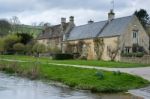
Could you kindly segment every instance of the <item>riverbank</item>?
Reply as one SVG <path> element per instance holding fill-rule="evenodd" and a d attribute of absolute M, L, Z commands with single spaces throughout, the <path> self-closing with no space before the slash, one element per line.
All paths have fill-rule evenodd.
<path fill-rule="evenodd" d="M 51 80 L 58 81 L 67 85 L 73 88 L 88 90 L 90 90 L 93 92 L 101 92 L 110 93 L 126 91 L 130 89 L 140 88 L 146 86 L 150 84 L 149 82 L 139 77 L 130 75 L 128 74 L 117 72 L 109 72 L 100 70 L 92 69 L 87 69 L 71 67 L 59 66 L 47 64 L 42 64 L 39 62 L 24 62 L 26 63 L 19 62 L 1 61 L 0 64 L 0 69 L 1 71 L 5 71 L 7 73 L 14 73 L 20 76 L 27 77 L 31 79 L 36 79 Z"/>
<path fill-rule="evenodd" d="M 1 99 L 107 99 L 129 99 L 133 98 L 138 99 L 144 99 L 127 93 L 116 93 L 112 94 L 98 93 L 92 93 L 88 91 L 82 90 L 80 90 L 69 88 L 60 84 L 56 82 L 51 81 L 47 82 L 39 80 L 32 80 L 24 78 L 11 75 L 2 73 L 0 71 L 0 93 Z"/>
<path fill-rule="evenodd" d="M 91 60 L 53 60 L 47 57 L 42 57 L 38 58 L 31 56 L 14 55 L 13 55 L 0 55 L 0 58 L 3 59 L 12 59 L 24 61 L 29 61 L 33 62 L 38 60 L 39 62 L 43 63 L 47 62 L 52 63 L 63 64 L 74 65 L 89 66 L 105 67 L 112 68 L 130 68 L 141 67 L 145 67 L 150 66 L 150 64 L 141 64 L 131 63 L 117 62 L 107 61 Z"/>

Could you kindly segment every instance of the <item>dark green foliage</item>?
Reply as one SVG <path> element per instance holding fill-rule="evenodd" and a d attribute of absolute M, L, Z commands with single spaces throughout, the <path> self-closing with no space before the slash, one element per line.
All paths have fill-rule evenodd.
<path fill-rule="evenodd" d="M 0 20 L 0 36 L 4 36 L 8 34 L 11 29 L 11 24 L 6 20 Z"/>
<path fill-rule="evenodd" d="M 144 53 L 142 52 L 139 52 L 135 53 L 122 53 L 121 56 L 126 57 L 143 57 L 144 55 Z"/>
<path fill-rule="evenodd" d="M 116 75 L 120 75 L 123 74 L 119 71 L 113 71 L 113 74 Z"/>
<path fill-rule="evenodd" d="M 20 38 L 15 35 L 8 35 L 4 37 L 3 40 L 4 44 L 3 45 L 4 50 L 6 53 L 10 53 L 14 52 L 13 45 L 20 42 Z"/>
<path fill-rule="evenodd" d="M 97 73 L 96 71 L 96 76 L 97 76 L 99 80 L 103 80 L 104 79 L 104 75 L 103 72 L 99 71 Z"/>
<path fill-rule="evenodd" d="M 144 9 L 140 9 L 139 11 L 135 11 L 134 15 L 135 14 L 137 16 L 144 28 L 146 28 L 146 25 L 149 21 L 149 16 L 146 10 Z"/>
<path fill-rule="evenodd" d="M 30 42 L 33 38 L 32 35 L 25 33 L 17 33 L 16 35 L 21 38 L 20 43 L 25 44 L 25 45 Z"/>
<path fill-rule="evenodd" d="M 73 59 L 73 55 L 71 54 L 54 54 L 53 57 L 54 60 L 60 60 Z"/>

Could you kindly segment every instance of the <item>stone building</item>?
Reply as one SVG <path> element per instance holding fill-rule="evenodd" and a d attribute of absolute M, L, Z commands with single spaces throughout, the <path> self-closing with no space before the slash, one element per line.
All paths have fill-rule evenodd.
<path fill-rule="evenodd" d="M 38 43 L 45 44 L 43 45 L 49 46 L 53 48 L 57 47 L 58 48 L 61 50 L 62 46 L 63 35 L 68 32 L 70 32 L 70 31 L 74 26 L 74 17 L 72 16 L 71 15 L 70 20 L 69 22 L 66 22 L 66 18 L 61 18 L 61 24 L 56 25 L 52 26 L 45 26 L 45 28 L 42 33 L 41 32 L 37 38 Z"/>
<path fill-rule="evenodd" d="M 145 53 L 149 53 L 149 40 L 148 36 L 145 31 L 138 19 L 135 15 L 119 18 L 115 18 L 115 14 L 112 9 L 108 14 L 108 20 L 97 22 L 93 22 L 91 19 L 88 23 L 88 24 L 77 26 L 74 27 L 71 31 L 64 34 L 63 45 L 63 52 L 66 53 L 79 53 L 81 58 L 82 56 L 86 57 L 88 59 L 93 59 L 112 60 L 118 60 L 119 62 L 121 55 L 121 53 L 131 53 L 136 52 L 140 50 L 144 51 Z"/>
<path fill-rule="evenodd" d="M 119 61 L 121 58 L 121 54 L 124 53 L 134 53 L 139 51 L 139 50 L 145 53 L 149 53 L 149 38 L 141 24 L 136 16 L 133 15 L 119 18 L 115 18 L 115 14 L 112 9 L 108 14 L 108 19 L 103 21 L 97 22 L 95 22 L 91 20 L 86 24 L 85 25 L 75 26 L 74 21 L 74 17 L 72 16 L 70 17 L 70 21 L 68 22 L 67 23 L 65 18 L 61 18 L 61 24 L 53 26 L 47 27 L 45 29 L 38 37 L 37 40 L 38 42 L 47 45 L 45 46 L 58 47 L 62 52 L 63 53 L 69 53 L 74 54 L 79 56 L 79 58 L 84 58 L 93 60 L 94 59 L 111 60 L 115 60 Z"/>

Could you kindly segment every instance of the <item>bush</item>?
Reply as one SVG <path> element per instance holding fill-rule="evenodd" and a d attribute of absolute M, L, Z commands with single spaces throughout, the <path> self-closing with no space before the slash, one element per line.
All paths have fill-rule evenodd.
<path fill-rule="evenodd" d="M 17 43 L 13 45 L 13 50 L 18 53 L 23 53 L 25 51 L 25 47 L 24 44 L 20 43 Z"/>
<path fill-rule="evenodd" d="M 144 53 L 140 52 L 134 54 L 136 55 L 134 56 L 139 57 L 143 57 L 144 55 Z"/>
<path fill-rule="evenodd" d="M 46 46 L 43 44 L 35 43 L 37 44 L 34 44 L 33 48 L 32 46 L 32 51 L 36 53 L 45 53 L 46 51 Z"/>
<path fill-rule="evenodd" d="M 71 54 L 55 54 L 51 57 L 55 60 L 60 60 L 73 59 L 73 55 Z"/>
<path fill-rule="evenodd" d="M 32 49 L 36 42 L 33 40 L 31 41 L 29 42 L 31 43 L 26 44 L 25 47 L 25 53 L 28 55 L 32 55 L 33 53 Z"/>
<path fill-rule="evenodd" d="M 144 53 L 142 52 L 139 52 L 135 53 L 122 53 L 121 55 L 124 57 L 143 57 L 144 55 Z"/>
<path fill-rule="evenodd" d="M 14 35 L 7 35 L 7 36 L 3 38 L 4 45 L 3 45 L 5 52 L 13 51 L 13 45 L 20 42 L 20 38 L 18 36 Z"/>

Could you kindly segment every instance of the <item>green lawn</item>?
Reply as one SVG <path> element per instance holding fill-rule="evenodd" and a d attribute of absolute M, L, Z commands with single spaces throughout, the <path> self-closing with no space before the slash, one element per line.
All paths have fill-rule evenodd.
<path fill-rule="evenodd" d="M 130 89 L 138 88 L 146 86 L 150 84 L 148 81 L 136 76 L 134 76 L 127 74 L 123 73 L 119 74 L 118 75 L 113 72 L 102 71 L 98 71 L 94 69 L 86 69 L 71 67 L 58 66 L 45 64 L 41 64 L 37 62 L 20 63 L 16 62 L 0 61 L 0 70 L 9 73 L 14 73 L 19 75 L 20 76 L 26 77 L 34 79 L 37 79 L 52 80 L 61 82 L 69 86 L 74 88 L 81 89 L 90 90 L 94 92 L 117 92 L 126 91 Z M 99 74 L 99 75 L 97 74 L 98 72 Z"/>
<path fill-rule="evenodd" d="M 120 68 L 128 68 L 139 67 L 150 66 L 149 64 L 142 64 L 128 63 L 118 62 L 106 61 L 90 60 L 51 60 L 50 58 L 46 58 L 42 57 L 41 58 L 37 58 L 30 56 L 25 56 L 9 55 L 0 55 L 1 58 L 6 59 L 15 59 L 19 60 L 32 61 L 39 61 L 43 63 L 48 62 L 52 63 L 65 64 L 80 65 L 96 66 L 103 67 L 108 67 L 113 68 L 111 67 Z"/>

